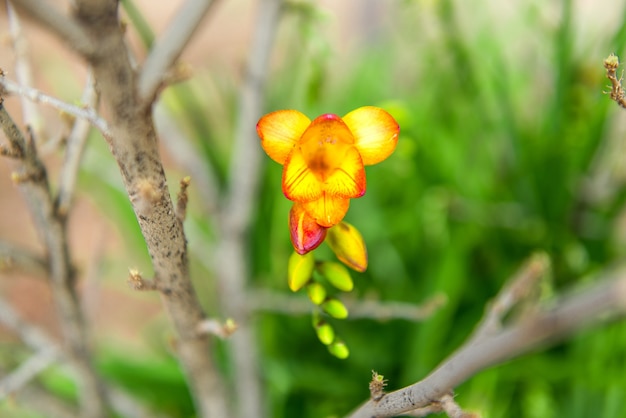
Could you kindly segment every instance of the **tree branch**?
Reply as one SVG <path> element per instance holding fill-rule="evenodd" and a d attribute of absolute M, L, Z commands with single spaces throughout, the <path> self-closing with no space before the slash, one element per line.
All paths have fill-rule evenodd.
<path fill-rule="evenodd" d="M 189 41 L 213 3 L 213 0 L 187 0 L 182 6 L 167 29 L 158 39 L 143 65 L 143 69 L 139 77 L 138 86 L 138 93 L 141 101 L 151 104 L 163 82 L 166 75 Z"/>
<path fill-rule="evenodd" d="M 197 415 L 203 417 L 225 417 L 229 416 L 223 385 L 212 362 L 208 337 L 198 335 L 196 328 L 204 315 L 190 280 L 186 241 L 182 224 L 177 217 L 172 203 L 159 153 L 155 131 L 150 111 L 138 97 L 137 75 L 131 63 L 117 12 L 117 2 L 94 0 L 76 1 L 73 26 L 78 26 L 87 39 L 98 39 L 98 47 L 93 51 L 87 51 L 70 40 L 70 46 L 75 48 L 90 63 L 104 103 L 108 106 L 111 114 L 109 144 L 120 169 L 125 187 L 129 196 L 152 260 L 155 282 L 178 336 L 177 349 L 180 362 L 185 372 L 196 407 Z M 32 12 L 32 16 L 41 22 L 46 23 L 40 14 Z"/>
<path fill-rule="evenodd" d="M 372 319 L 381 321 L 392 320 L 422 321 L 430 316 L 446 303 L 445 295 L 440 294 L 432 297 L 419 305 L 399 302 L 350 299 L 343 301 L 349 312 L 348 320 L 365 319 Z M 257 289 L 248 293 L 247 304 L 252 311 L 263 311 L 288 315 L 310 315 L 312 308 L 311 302 L 305 297 L 301 297 L 265 290 Z"/>
<path fill-rule="evenodd" d="M 14 94 L 20 97 L 25 98 L 37 103 L 41 103 L 50 106 L 79 119 L 84 119 L 90 122 L 94 127 L 98 129 L 107 141 L 111 142 L 111 135 L 107 122 L 99 116 L 92 107 L 81 107 L 69 104 L 58 99 L 45 94 L 35 89 L 25 86 L 21 86 L 2 76 L 0 79 L 0 96 Z"/>
<path fill-rule="evenodd" d="M 46 0 L 10 0 L 13 4 L 21 8 L 25 11 L 32 17 L 67 44 L 72 46 L 76 51 L 85 56 L 90 56 L 97 48 L 97 44 L 88 37 L 86 32 L 73 20 L 60 12 Z"/>
<path fill-rule="evenodd" d="M 76 181 L 82 158 L 85 145 L 90 131 L 91 126 L 88 120 L 83 118 L 77 118 L 74 123 L 71 131 L 67 139 L 67 143 L 64 162 L 61 169 L 58 186 L 59 190 L 56 200 L 57 211 L 59 215 L 65 217 L 69 211 L 74 192 Z M 95 109 L 99 96 L 96 90 L 95 85 L 91 71 L 88 73 L 86 85 L 81 101 L 87 109 Z"/>
<path fill-rule="evenodd" d="M 22 319 L 4 300 L 0 299 L 0 323 L 16 333 L 29 348 L 39 353 L 32 358 L 34 364 L 27 366 L 23 365 L 17 370 L 24 369 L 26 370 L 19 372 L 22 376 L 17 376 L 17 381 L 9 382 L 1 381 L 0 385 L 7 384 L 6 388 L 12 394 L 18 390 L 29 393 L 36 392 L 38 399 L 46 398 L 45 392 L 38 391 L 33 388 L 25 388 L 13 386 L 17 383 L 23 384 L 27 383 L 24 378 L 33 377 L 38 368 L 42 370 L 48 362 L 65 361 L 64 353 L 59 345 L 49 336 L 32 324 Z M 124 392 L 110 386 L 110 399 L 114 410 L 123 416 L 131 418 L 151 417 L 160 418 L 164 415 L 149 410 L 135 401 Z M 39 408 L 44 412 L 51 413 L 47 408 Z M 73 412 L 70 416 L 77 416 Z"/>
<path fill-rule="evenodd" d="M 251 224 L 252 212 L 257 195 L 261 164 L 261 150 L 258 144 L 255 126 L 262 113 L 265 78 L 283 0 L 261 0 L 259 4 L 245 75 L 241 88 L 233 154 L 230 165 L 225 203 L 221 208 L 218 225 L 220 241 L 217 246 L 214 263 L 222 294 L 221 300 L 226 314 L 233 317 L 238 325 L 238 330 L 229 340 L 233 356 L 235 388 L 239 417 L 255 416 L 261 418 L 266 415 L 263 399 L 255 339 L 249 320 L 250 311 L 246 302 L 246 286 L 250 276 L 247 249 L 247 230 Z"/>
<path fill-rule="evenodd" d="M 9 22 L 10 31 L 15 59 L 14 67 L 19 84 L 27 86 L 32 86 L 32 72 L 28 56 L 28 48 L 26 40 L 24 36 L 19 18 L 10 1 L 7 1 L 7 14 Z M 26 124 L 31 127 L 37 136 L 41 131 L 41 121 L 38 112 L 34 103 L 21 96 L 22 116 Z"/>
<path fill-rule="evenodd" d="M 16 247 L 4 241 L 0 240 L 0 272 L 4 269 L 10 269 L 14 268 L 37 272 L 37 274 L 46 274 L 47 270 L 47 264 L 45 260 L 25 250 Z"/>
<path fill-rule="evenodd" d="M 46 170 L 39 158 L 35 146 L 35 140 L 31 137 L 27 142 L 0 101 L 0 124 L 14 151 L 19 149 L 18 170 L 14 177 L 23 193 L 47 252 L 48 264 L 48 273 L 55 303 L 59 316 L 59 320 L 68 351 L 68 359 L 77 371 L 81 384 L 82 395 L 81 400 L 82 412 L 87 416 L 96 417 L 106 417 L 106 404 L 103 384 L 95 373 L 88 344 L 88 337 L 75 289 L 75 274 L 70 259 L 67 243 L 67 233 L 64 221 L 56 213 L 50 191 Z"/>
<path fill-rule="evenodd" d="M 478 338 L 471 338 L 427 377 L 421 381 L 399 390 L 387 394 L 378 402 L 371 400 L 365 403 L 349 416 L 353 418 L 391 417 L 429 405 L 434 400 L 439 399 L 458 385 L 480 371 L 529 351 L 534 348 L 552 342 L 587 326 L 626 314 L 626 274 L 608 275 L 583 292 L 572 293 L 562 297 L 552 304 L 539 308 L 516 322 L 492 334 L 484 333 Z"/>
<path fill-rule="evenodd" d="M 32 356 L 12 372 L 0 380 L 0 401 L 4 400 L 6 397 L 19 390 L 27 384 L 40 373 L 58 360 L 60 356 L 60 352 L 55 348 L 48 348 L 40 351 Z"/>

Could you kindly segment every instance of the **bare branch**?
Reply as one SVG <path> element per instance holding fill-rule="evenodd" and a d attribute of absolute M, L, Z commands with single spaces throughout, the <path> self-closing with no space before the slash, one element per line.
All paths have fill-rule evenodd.
<path fill-rule="evenodd" d="M 229 340 L 233 354 L 234 378 L 238 383 L 235 388 L 238 407 L 238 416 L 244 417 L 253 416 L 262 417 L 266 415 L 259 376 L 258 351 L 251 348 L 257 345 L 249 321 L 249 309 L 246 303 L 246 288 L 249 277 L 246 232 L 250 224 L 259 184 L 261 161 L 261 153 L 255 129 L 256 124 L 262 113 L 265 78 L 283 0 L 261 0 L 259 4 L 245 75 L 239 99 L 238 119 L 235 134 L 235 140 L 228 178 L 227 193 L 219 218 L 219 229 L 220 241 L 216 250 L 214 262 L 222 294 L 223 307 L 227 314 L 233 316 L 239 325 L 239 329 Z"/>
<path fill-rule="evenodd" d="M 77 175 L 79 170 L 85 144 L 87 140 L 91 126 L 88 120 L 83 118 L 75 119 L 73 127 L 67 139 L 67 144 L 64 163 L 61 169 L 58 188 L 59 189 L 56 201 L 57 212 L 60 216 L 65 217 L 69 211 L 75 187 Z M 91 70 L 88 74 L 86 86 L 81 101 L 85 105 L 87 109 L 95 109 L 97 104 L 98 98 L 92 73 Z"/>
<path fill-rule="evenodd" d="M 40 373 L 58 360 L 60 356 L 60 352 L 54 347 L 41 350 L 24 362 L 15 370 L 3 378 L 0 382 L 0 401 L 1 401 L 26 385 Z"/>
<path fill-rule="evenodd" d="M 4 269 L 11 269 L 15 268 L 22 269 L 29 271 L 33 271 L 39 274 L 45 274 L 47 271 L 47 264 L 45 260 L 25 250 L 16 247 L 6 242 L 0 240 L 0 272 Z"/>
<path fill-rule="evenodd" d="M 14 148 L 22 151 L 22 157 L 19 161 L 19 169 L 13 179 L 19 179 L 19 186 L 23 193 L 47 252 L 48 258 L 48 274 L 56 307 L 60 317 L 60 323 L 68 351 L 68 359 L 76 370 L 81 381 L 82 397 L 82 410 L 86 416 L 105 417 L 106 413 L 104 387 L 94 370 L 89 349 L 87 332 L 84 326 L 82 312 L 76 295 L 74 270 L 71 263 L 67 243 L 67 232 L 64 223 L 55 211 L 45 168 L 38 156 L 34 139 L 26 140 L 4 107 L 0 103 L 0 125 Z"/>
<path fill-rule="evenodd" d="M 483 334 L 479 340 L 471 339 L 447 359 L 434 371 L 421 381 L 399 390 L 387 394 L 378 402 L 368 401 L 351 414 L 351 418 L 391 417 L 429 405 L 433 399 L 439 399 L 465 380 L 482 370 L 524 353 L 536 347 L 556 340 L 590 325 L 626 314 L 626 274 L 616 275 L 608 275 L 583 292 L 574 293 L 564 296 L 549 306 L 537 310 L 526 317 L 494 334 Z"/>
<path fill-rule="evenodd" d="M 150 105 L 161 86 L 165 76 L 182 52 L 213 3 L 213 0 L 187 0 L 182 6 L 164 33 L 160 36 L 146 60 L 139 78 L 138 89 L 140 100 Z"/>
<path fill-rule="evenodd" d="M 126 190 L 129 196 L 152 260 L 155 286 L 161 291 L 162 300 L 177 333 L 177 345 L 178 357 L 186 375 L 196 406 L 196 414 L 201 417 L 216 416 L 230 416 L 223 384 L 213 363 L 208 337 L 197 334 L 196 325 L 205 318 L 190 278 L 187 245 L 182 224 L 177 217 L 169 192 L 150 110 L 138 97 L 137 75 L 131 62 L 117 13 L 117 2 L 94 0 L 84 0 L 76 3 L 76 18 L 91 38 L 99 40 L 97 51 L 86 57 L 92 66 L 103 100 L 111 112 L 111 150 L 118 164 Z"/>
<path fill-rule="evenodd" d="M 91 55 L 97 47 L 96 45 L 84 30 L 73 20 L 63 14 L 46 0 L 10 0 L 13 4 L 27 11 L 29 15 L 37 20 L 51 32 L 57 36 L 80 53 L 87 56 Z"/>
<path fill-rule="evenodd" d="M 350 299 L 343 301 L 349 312 L 348 320 L 365 319 L 373 319 L 382 321 L 389 320 L 397 320 L 420 321 L 430 317 L 434 312 L 445 304 L 447 298 L 441 294 L 437 294 L 419 305 L 400 302 Z M 289 315 L 311 315 L 311 302 L 305 297 L 301 297 L 265 290 L 257 289 L 248 293 L 247 304 L 250 310 L 257 311 L 264 311 Z"/>
<path fill-rule="evenodd" d="M 25 86 L 19 85 L 9 80 L 4 77 L 0 77 L 0 95 L 13 94 L 26 98 L 34 102 L 51 106 L 63 112 L 78 118 L 84 119 L 90 122 L 94 127 L 98 129 L 109 143 L 112 135 L 109 129 L 107 122 L 99 116 L 93 108 L 89 107 L 80 107 L 66 103 L 56 98 L 47 95 L 35 89 Z"/>
<path fill-rule="evenodd" d="M 79 417 L 78 411 L 74 407 L 63 401 L 58 397 L 34 385 L 31 385 L 24 388 L 15 394 L 14 397 L 19 404 L 23 405 L 27 405 L 29 409 L 41 412 L 44 417 L 51 418 L 75 418 Z"/>
<path fill-rule="evenodd" d="M 487 306 L 485 314 L 474 333 L 473 340 L 479 340 L 486 335 L 495 333 L 501 329 L 504 316 L 508 314 L 513 307 L 533 293 L 537 288 L 538 280 L 545 276 L 550 267 L 550 262 L 548 256 L 542 252 L 534 255 L 527 261 L 522 266 L 516 274 L 510 279 L 509 279 L 493 301 Z"/>
<path fill-rule="evenodd" d="M 180 129 L 173 117 L 164 109 L 162 105 L 157 104 L 154 109 L 155 120 L 160 136 L 161 141 L 176 164 L 190 174 L 193 179 L 204 207 L 211 220 L 217 212 L 219 197 L 219 183 L 215 174 L 207 165 L 193 145 L 191 139 L 187 137 L 182 129 Z"/>
<path fill-rule="evenodd" d="M 7 1 L 7 12 L 15 59 L 14 67 L 19 84 L 29 87 L 33 85 L 32 76 L 32 72 L 28 55 L 28 47 L 24 36 L 19 18 L 10 1 Z M 24 122 L 31 127 L 37 136 L 41 131 L 41 121 L 36 107 L 33 102 L 28 100 L 24 97 L 21 97 L 22 113 Z"/>

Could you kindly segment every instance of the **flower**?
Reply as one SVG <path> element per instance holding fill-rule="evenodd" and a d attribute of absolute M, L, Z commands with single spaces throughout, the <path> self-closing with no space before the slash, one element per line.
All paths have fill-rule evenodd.
<path fill-rule="evenodd" d="M 387 158 L 395 149 L 399 132 L 399 126 L 392 116 L 381 108 L 366 106 L 355 110 L 342 117 L 332 114 L 324 114 L 311 121 L 301 112 L 294 110 L 279 110 L 263 116 L 256 125 L 263 149 L 275 161 L 284 165 L 282 179 L 282 189 L 285 196 L 295 202 L 290 215 L 290 225 L 292 240 L 297 251 L 310 251 L 323 241 L 325 234 L 322 229 L 338 224 L 348 211 L 350 199 L 362 196 L 366 190 L 366 180 L 364 166 L 375 164 Z"/>

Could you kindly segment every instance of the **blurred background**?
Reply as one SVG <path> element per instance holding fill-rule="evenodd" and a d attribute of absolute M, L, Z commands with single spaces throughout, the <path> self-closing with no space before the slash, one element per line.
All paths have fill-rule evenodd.
<path fill-rule="evenodd" d="M 328 2 L 285 1 L 268 70 L 264 112 L 293 107 L 313 118 L 322 113 L 344 114 L 363 105 L 380 106 L 394 115 L 402 128 L 397 149 L 388 160 L 367 169 L 367 195 L 353 201 L 346 220 L 359 228 L 368 244 L 370 266 L 364 274 L 355 273 L 352 298 L 418 304 L 443 293 L 447 304 L 423 321 L 359 319 L 331 322 L 351 350 L 348 360 L 336 360 L 317 339 L 307 312 L 254 311 L 252 319 L 265 399 L 270 417 L 340 417 L 367 398 L 372 369 L 386 376 L 391 391 L 421 379 L 463 342 L 481 316 L 485 305 L 530 254 L 544 250 L 552 260 L 552 275 L 543 283 L 543 297 L 593 281 L 598 272 L 620 267 L 626 250 L 625 184 L 626 114 L 602 92 L 608 90 L 602 62 L 611 52 L 626 56 L 626 1 L 521 0 L 505 3 L 492 0 L 359 0 Z M 92 327 L 98 367 L 107 380 L 118 384 L 171 417 L 193 417 L 192 404 L 171 348 L 173 335 L 157 294 L 133 292 L 126 284 L 129 267 L 151 276 L 150 260 L 114 160 L 99 133 L 93 132 L 84 155 L 75 205 L 69 218 L 70 244 L 80 275 L 81 296 Z M 458 404 L 485 417 L 623 417 L 626 406 L 626 323 L 581 332 L 568 341 L 482 372 L 456 389 Z M 181 59 L 194 76 L 163 91 L 156 112 L 172 195 L 189 170 L 172 152 L 178 140 L 190 145 L 220 187 L 227 181 L 240 92 L 258 7 L 255 1 L 218 1 Z M 290 203 L 281 193 L 281 166 L 265 157 L 248 242 L 249 288 L 287 294 L 286 266 L 292 250 L 286 225 Z M 24 18 L 25 31 L 37 88 L 71 103 L 78 101 L 85 81 L 85 65 L 56 40 Z M 211 252 L 218 243 L 209 203 L 203 198 L 202 179 L 192 179 L 187 229 L 195 286 L 208 314 L 223 319 Z M 0 295 L 30 321 L 59 336 L 58 327 L 45 279 L 32 273 L 5 269 L 0 270 Z M 12 161 L 0 160 L 0 239 L 39 253 L 43 252 L 22 197 L 10 179 Z M 152 34 L 161 34 L 181 1 L 155 3 L 145 0 L 121 1 L 130 44 L 138 62 L 144 59 Z M 63 159 L 61 145 L 69 127 L 55 111 L 40 105 L 39 141 L 53 180 Z M 14 335 L 0 327 L 0 372 L 12 370 L 29 354 Z M 62 365 L 42 372 L 37 384 L 71 402 L 76 390 Z M 0 403 L 0 416 L 40 417 L 25 405 L 7 400 Z M 229 386 L 233 367 L 226 344 L 218 340 L 215 354 Z M 11 78 L 15 57 L 8 41 L 0 45 L 0 66 Z M 5 103 L 17 121 L 20 114 L 19 99 L 10 97 Z M 7 38 L 5 9 L 0 16 L 1 37 Z"/>

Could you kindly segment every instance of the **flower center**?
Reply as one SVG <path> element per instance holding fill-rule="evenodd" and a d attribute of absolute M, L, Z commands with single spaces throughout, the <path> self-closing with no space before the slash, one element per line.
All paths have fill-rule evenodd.
<path fill-rule="evenodd" d="M 354 147 L 354 138 L 348 127 L 345 124 L 338 116 L 329 114 L 318 117 L 303 134 L 299 145 L 308 167 L 320 182 L 324 182 L 341 166 L 345 159 L 349 150 Z"/>

